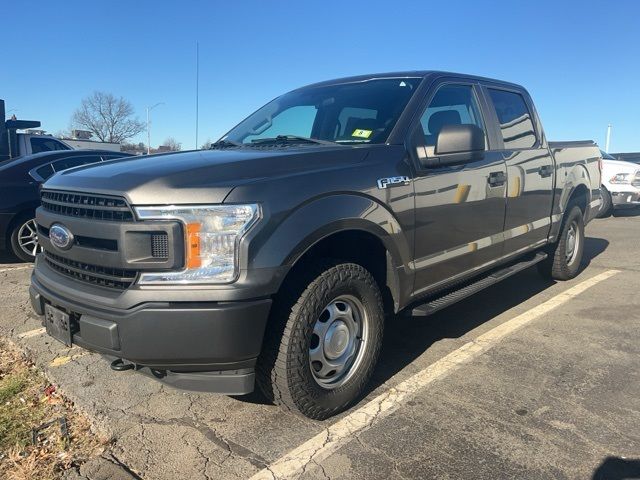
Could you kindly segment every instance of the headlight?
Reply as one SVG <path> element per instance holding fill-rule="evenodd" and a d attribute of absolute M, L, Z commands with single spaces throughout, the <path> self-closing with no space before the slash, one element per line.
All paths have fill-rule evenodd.
<path fill-rule="evenodd" d="M 619 173 L 615 175 L 610 179 L 610 183 L 615 184 L 630 184 L 632 174 L 628 173 Z"/>
<path fill-rule="evenodd" d="M 236 280 L 238 275 L 238 252 L 240 239 L 247 232 L 260 216 L 259 206 L 255 204 L 243 205 L 174 206 L 138 207 L 134 209 L 141 220 L 167 220 L 176 219 L 184 223 L 185 241 L 185 270 L 178 272 L 154 272 L 141 274 L 139 284 L 186 284 L 227 283 Z"/>

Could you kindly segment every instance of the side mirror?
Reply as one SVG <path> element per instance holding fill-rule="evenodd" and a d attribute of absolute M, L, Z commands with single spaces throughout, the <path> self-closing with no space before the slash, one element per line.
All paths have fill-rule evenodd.
<path fill-rule="evenodd" d="M 485 150 L 485 140 L 483 131 L 477 125 L 464 124 L 466 125 L 447 125 L 443 126 L 437 137 L 435 151 L 436 156 L 453 154 L 470 153 L 477 153 Z"/>

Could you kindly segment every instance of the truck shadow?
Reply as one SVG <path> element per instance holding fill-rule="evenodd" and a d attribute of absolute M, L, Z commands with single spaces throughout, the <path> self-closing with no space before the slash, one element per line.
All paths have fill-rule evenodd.
<path fill-rule="evenodd" d="M 633 217 L 640 216 L 640 207 L 635 207 L 637 208 L 627 209 L 618 209 L 613 212 L 613 216 L 616 217 Z"/>
<path fill-rule="evenodd" d="M 640 479 L 640 459 L 625 459 L 617 457 L 607 457 L 594 472 L 592 478 L 594 480 L 623 480 Z"/>
<path fill-rule="evenodd" d="M 369 393 L 384 383 L 415 360 L 437 342 L 444 339 L 459 338 L 476 328 L 552 286 L 555 282 L 541 277 L 535 268 L 529 268 L 506 282 L 499 283 L 460 302 L 440 311 L 429 317 L 414 317 L 398 315 L 388 320 L 385 331 L 385 338 L 379 364 L 369 385 Z M 581 273 L 598 256 L 605 251 L 609 244 L 607 240 L 600 238 L 586 237 Z"/>

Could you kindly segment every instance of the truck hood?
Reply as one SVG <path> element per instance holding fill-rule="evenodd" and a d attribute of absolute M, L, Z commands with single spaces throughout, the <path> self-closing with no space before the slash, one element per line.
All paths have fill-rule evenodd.
<path fill-rule="evenodd" d="M 345 146 L 307 145 L 265 149 L 249 148 L 195 151 L 118 159 L 101 164 L 78 167 L 58 173 L 46 182 L 43 188 L 122 196 L 132 205 L 158 205 L 222 203 L 233 188 L 240 185 L 271 178 L 295 175 L 328 169 L 340 168 L 364 161 L 368 148 Z"/>
<path fill-rule="evenodd" d="M 625 172 L 632 172 L 640 168 L 640 165 L 630 162 L 618 160 L 603 159 L 603 167 L 612 169 L 616 169 L 620 171 L 620 173 Z"/>

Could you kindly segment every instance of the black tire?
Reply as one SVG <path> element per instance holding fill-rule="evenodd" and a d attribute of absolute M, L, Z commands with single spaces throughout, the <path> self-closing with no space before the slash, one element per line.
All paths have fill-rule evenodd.
<path fill-rule="evenodd" d="M 314 419 L 323 420 L 348 408 L 361 397 L 376 365 L 381 347 L 384 327 L 384 314 L 382 298 L 379 287 L 370 273 L 359 264 L 334 262 L 319 263 L 310 268 L 305 268 L 284 285 L 281 293 L 274 303 L 261 355 L 257 367 L 257 382 L 266 397 L 286 409 Z M 312 369 L 310 349 L 313 345 L 314 328 L 335 299 L 350 298 L 357 299 L 363 310 L 360 322 L 367 325 L 362 336 L 364 341 L 358 343 L 352 366 L 346 369 L 341 382 L 327 388 L 320 383 Z"/>
<path fill-rule="evenodd" d="M 599 211 L 596 217 L 599 218 L 606 218 L 612 215 L 613 211 L 613 206 L 611 194 L 608 191 L 603 185 L 600 189 L 601 193 L 602 203 Z"/>
<path fill-rule="evenodd" d="M 25 245 L 21 246 L 21 237 L 24 244 L 25 240 L 24 238 L 26 230 L 35 232 L 35 225 L 33 215 L 22 215 L 12 224 L 9 241 L 11 252 L 16 257 L 25 262 L 33 262 L 35 259 L 35 255 L 41 251 L 41 247 L 38 246 L 37 241 L 37 233 L 35 237 L 34 254 L 28 252 L 23 249 L 23 246 L 31 250 L 32 245 L 27 246 Z"/>
<path fill-rule="evenodd" d="M 584 219 L 582 210 L 576 205 L 570 205 L 564 217 L 559 239 L 548 251 L 549 257 L 538 264 L 538 270 L 544 277 L 556 280 L 568 280 L 573 278 L 578 274 L 582 259 L 585 241 L 584 228 Z M 575 234 L 575 241 L 573 249 L 569 248 L 571 247 L 569 237 L 572 230 Z M 573 252 L 571 254 L 567 253 L 569 249 Z"/>

